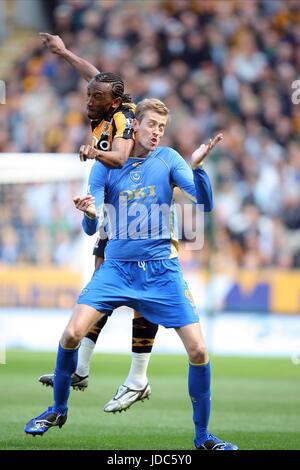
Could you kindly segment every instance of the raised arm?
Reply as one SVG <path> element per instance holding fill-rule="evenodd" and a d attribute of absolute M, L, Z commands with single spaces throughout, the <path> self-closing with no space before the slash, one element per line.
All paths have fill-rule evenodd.
<path fill-rule="evenodd" d="M 212 190 L 209 178 L 206 172 L 201 166 L 204 160 L 212 149 L 219 141 L 223 139 L 223 134 L 219 134 L 206 145 L 204 143 L 192 153 L 191 162 L 193 170 L 192 172 L 184 160 L 178 156 L 178 158 L 171 172 L 174 183 L 193 201 L 204 206 L 204 211 L 207 212 L 211 211 L 213 207 L 213 199 Z"/>
<path fill-rule="evenodd" d="M 208 144 L 201 144 L 193 153 L 191 157 L 191 164 L 193 169 L 199 167 L 203 162 L 210 152 L 215 146 L 215 145 L 223 139 L 223 134 L 219 133 L 212 139 L 210 139 Z"/>
<path fill-rule="evenodd" d="M 89 62 L 83 59 L 67 49 L 62 39 L 57 35 L 52 35 L 48 33 L 41 32 L 39 34 L 41 38 L 44 45 L 48 47 L 51 52 L 60 56 L 74 68 L 85 80 L 90 81 L 93 77 L 99 73 L 99 70 Z"/>

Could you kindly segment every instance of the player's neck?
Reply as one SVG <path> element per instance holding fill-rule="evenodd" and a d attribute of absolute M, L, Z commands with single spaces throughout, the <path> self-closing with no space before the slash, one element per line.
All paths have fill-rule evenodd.
<path fill-rule="evenodd" d="M 145 158 L 150 155 L 152 151 L 148 151 L 142 146 L 138 143 L 135 143 L 134 147 L 132 151 L 132 155 L 130 155 L 134 158 Z"/>

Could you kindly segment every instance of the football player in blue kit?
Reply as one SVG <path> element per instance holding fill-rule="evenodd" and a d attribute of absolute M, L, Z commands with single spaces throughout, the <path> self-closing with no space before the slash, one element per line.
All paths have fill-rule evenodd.
<path fill-rule="evenodd" d="M 70 320 L 62 335 L 57 355 L 54 384 L 54 404 L 41 414 L 25 424 L 25 433 L 40 436 L 53 426 L 63 427 L 67 419 L 67 403 L 70 391 L 71 377 L 76 368 L 79 343 L 92 325 L 105 315 L 111 315 L 114 309 L 122 305 L 132 307 L 151 322 L 175 329 L 185 346 L 189 358 L 188 387 L 193 409 L 193 419 L 195 431 L 194 445 L 199 450 L 236 450 L 238 446 L 219 439 L 208 431 L 210 411 L 210 362 L 195 307 L 181 271 L 177 256 L 178 250 L 178 241 L 175 237 L 175 216 L 173 200 L 173 190 L 176 185 L 196 203 L 202 205 L 205 212 L 211 211 L 213 206 L 211 185 L 208 177 L 201 165 L 206 153 L 206 146 L 201 146 L 191 155 L 192 170 L 180 155 L 171 148 L 158 146 L 167 124 L 169 111 L 161 101 L 154 99 L 147 99 L 138 104 L 134 121 L 135 145 L 130 157 L 121 169 L 111 170 L 98 161 L 93 166 L 89 181 L 90 194 L 82 198 L 77 195 L 74 199 L 75 206 L 84 212 L 83 227 L 89 236 L 96 232 L 104 211 L 103 203 L 105 198 L 105 210 L 108 215 L 109 225 L 108 235 L 109 239 L 105 252 L 105 262 L 94 274 L 91 280 L 82 291 Z M 223 137 L 218 135 L 210 145 L 214 144 Z"/>

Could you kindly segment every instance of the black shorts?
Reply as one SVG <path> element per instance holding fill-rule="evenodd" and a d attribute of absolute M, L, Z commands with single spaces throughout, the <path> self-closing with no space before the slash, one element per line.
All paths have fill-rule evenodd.
<path fill-rule="evenodd" d="M 106 245 L 108 241 L 107 237 L 106 239 L 97 238 L 96 242 L 94 246 L 93 253 L 94 256 L 104 258 L 104 253 Z"/>

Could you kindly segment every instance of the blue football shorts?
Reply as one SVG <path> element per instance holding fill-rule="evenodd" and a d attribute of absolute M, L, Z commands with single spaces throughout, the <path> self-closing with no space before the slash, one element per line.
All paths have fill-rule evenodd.
<path fill-rule="evenodd" d="M 181 327 L 193 323 L 197 323 L 199 319 L 195 305 L 187 285 L 183 278 L 181 268 L 177 258 L 170 259 L 143 261 L 127 261 L 107 260 L 94 274 L 92 278 L 80 294 L 77 303 L 90 306 L 101 312 L 110 315 L 115 308 L 126 305 L 137 311 L 150 322 L 172 328 Z"/>

